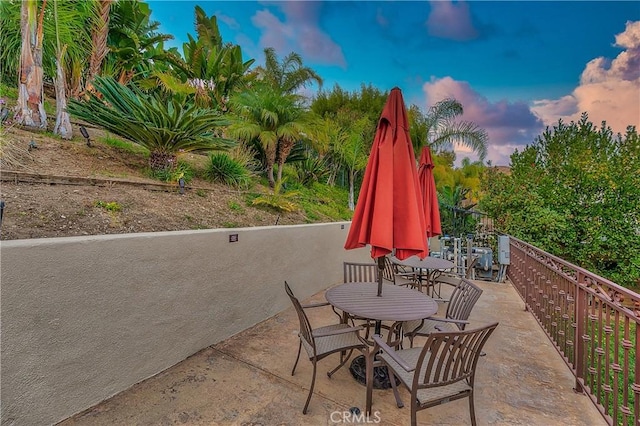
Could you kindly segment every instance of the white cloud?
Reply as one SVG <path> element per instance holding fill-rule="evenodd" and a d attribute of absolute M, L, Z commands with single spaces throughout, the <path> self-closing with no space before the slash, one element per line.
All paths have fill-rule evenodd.
<path fill-rule="evenodd" d="M 464 41 L 474 39 L 478 37 L 478 32 L 473 25 L 468 4 L 462 0 L 455 3 L 451 1 L 439 1 L 430 1 L 431 8 L 431 12 L 425 24 L 430 35 L 441 38 L 459 41 Z"/>
<path fill-rule="evenodd" d="M 280 55 L 286 55 L 292 52 L 297 52 L 306 59 L 317 64 L 336 65 L 346 68 L 346 62 L 341 47 L 333 41 L 329 35 L 320 28 L 318 22 L 321 3 L 315 2 L 295 2 L 282 2 L 275 3 L 281 10 L 285 17 L 281 20 L 268 10 L 259 11 L 253 16 L 252 21 L 257 28 L 261 29 L 262 33 L 259 43 L 262 48 L 271 47 Z"/>
<path fill-rule="evenodd" d="M 543 121 L 547 126 L 553 126 L 561 119 L 566 122 L 579 120 L 581 113 L 587 111 L 590 121 L 597 125 L 604 121 L 616 132 L 624 133 L 628 125 L 633 125 L 640 129 L 640 21 L 627 22 L 624 32 L 616 36 L 616 46 L 626 49 L 614 59 L 610 60 L 602 57 L 596 58 L 587 63 L 580 78 L 580 85 L 569 95 L 557 100 L 544 99 L 535 101 L 532 109 Z"/>

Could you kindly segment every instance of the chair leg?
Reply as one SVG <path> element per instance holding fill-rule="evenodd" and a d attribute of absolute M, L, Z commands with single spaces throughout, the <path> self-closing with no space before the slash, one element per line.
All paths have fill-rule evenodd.
<path fill-rule="evenodd" d="M 330 378 L 334 372 L 335 373 L 337 371 L 347 362 L 351 355 L 353 351 L 353 349 L 351 349 L 346 356 L 342 357 L 342 354 L 341 357 L 341 361 L 339 365 L 329 372 L 327 372 L 327 376 Z"/>
<path fill-rule="evenodd" d="M 312 361 L 313 363 L 313 367 L 312 380 L 308 396 L 305 405 L 303 409 L 303 414 L 307 414 L 307 409 L 311 399 L 315 383 L 316 376 L 317 362 L 314 357 Z"/>
<path fill-rule="evenodd" d="M 397 387 L 396 381 L 396 377 L 392 371 L 387 367 L 387 373 L 389 378 L 391 382 L 392 387 L 397 406 L 399 408 L 403 408 L 404 406 L 403 402 L 400 397 Z"/>
<path fill-rule="evenodd" d="M 302 344 L 300 339 L 299 344 L 299 346 L 297 355 L 296 360 L 293 367 L 291 375 L 293 376 L 295 372 L 296 367 L 300 357 L 301 352 L 301 348 Z"/>
<path fill-rule="evenodd" d="M 471 422 L 472 426 L 476 426 L 476 419 L 475 415 L 474 402 L 473 391 L 472 389 L 469 395 L 469 400 L 470 414 Z"/>

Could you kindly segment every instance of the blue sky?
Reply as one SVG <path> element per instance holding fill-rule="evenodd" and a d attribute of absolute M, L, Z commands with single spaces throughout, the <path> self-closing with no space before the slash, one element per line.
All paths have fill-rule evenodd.
<path fill-rule="evenodd" d="M 617 132 L 624 132 L 628 124 L 640 127 L 640 1 L 537 1 L 392 1 L 327 1 L 259 1 L 149 1 L 153 18 L 161 23 L 161 31 L 176 37 L 167 45 L 181 47 L 188 33 L 194 35 L 194 7 L 199 4 L 208 14 L 217 16 L 223 40 L 241 45 L 246 56 L 262 63 L 264 47 L 273 47 L 281 58 L 293 50 L 301 55 L 305 63 L 321 75 L 328 90 L 336 84 L 347 90 L 357 90 L 363 82 L 385 90 L 400 86 L 407 104 L 415 104 L 424 109 L 447 97 L 456 97 L 466 109 L 463 119 L 473 121 L 488 131 L 490 138 L 488 159 L 495 165 L 508 165 L 510 153 L 531 143 L 547 126 L 578 119 L 581 112 L 588 112 L 590 120 L 598 126 L 603 119 Z M 457 146 L 458 162 L 465 157 L 476 158 Z M 311 96 L 318 89 L 314 86 L 307 91 Z"/>

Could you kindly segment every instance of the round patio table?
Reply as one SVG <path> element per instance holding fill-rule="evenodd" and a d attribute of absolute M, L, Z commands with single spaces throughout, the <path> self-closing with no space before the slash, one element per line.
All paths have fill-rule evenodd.
<path fill-rule="evenodd" d="M 423 293 L 410 288 L 399 286 L 383 284 L 381 296 L 377 296 L 377 282 L 354 282 L 338 285 L 326 291 L 325 298 L 333 306 L 352 315 L 377 321 L 408 321 L 427 318 L 437 312 L 438 306 L 435 300 Z"/>
<path fill-rule="evenodd" d="M 440 258 L 427 256 L 423 259 L 413 256 L 403 260 L 400 260 L 394 257 L 391 257 L 391 261 L 396 264 L 426 271 L 427 283 L 430 287 L 436 275 L 443 271 L 451 269 L 456 266 L 453 262 Z M 422 274 L 418 274 L 419 283 L 418 284 L 418 289 L 422 292 Z"/>

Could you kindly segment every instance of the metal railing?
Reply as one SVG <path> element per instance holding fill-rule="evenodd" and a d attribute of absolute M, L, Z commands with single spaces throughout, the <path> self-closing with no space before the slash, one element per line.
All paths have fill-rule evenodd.
<path fill-rule="evenodd" d="M 638 356 L 640 345 L 640 295 L 599 276 L 563 260 L 510 236 L 510 264 L 507 275 L 525 302 L 525 310 L 530 310 L 576 377 L 576 390 L 589 396 L 609 424 L 625 425 L 638 425 L 640 410 L 640 360 Z"/>

